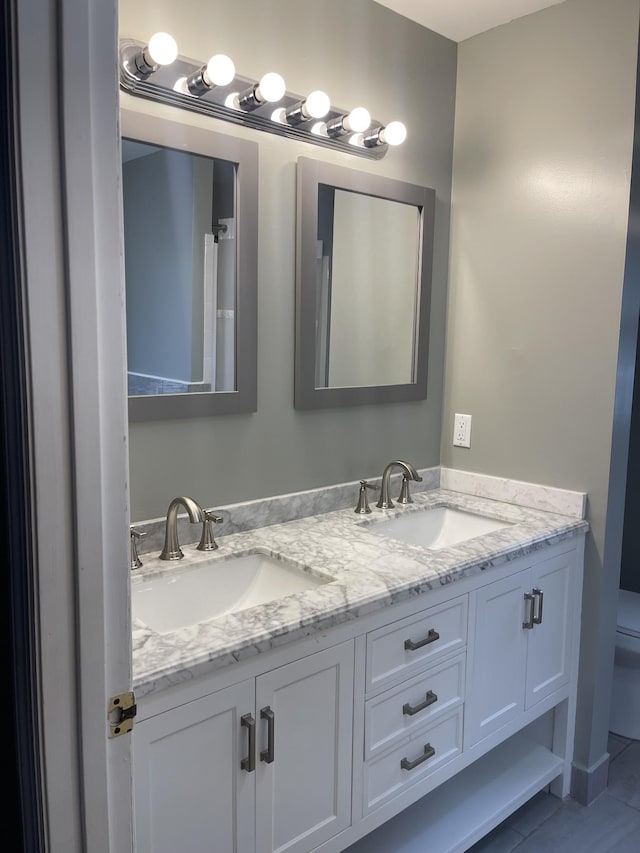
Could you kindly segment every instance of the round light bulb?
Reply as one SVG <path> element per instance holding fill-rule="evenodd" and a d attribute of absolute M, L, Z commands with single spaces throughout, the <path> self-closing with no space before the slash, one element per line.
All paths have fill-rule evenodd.
<path fill-rule="evenodd" d="M 314 123 L 311 129 L 311 133 L 321 136 L 328 137 L 327 128 L 326 122 L 321 121 L 317 121 L 319 122 Z"/>
<path fill-rule="evenodd" d="M 259 99 L 268 102 L 277 102 L 284 96 L 286 89 L 286 85 L 282 76 L 274 72 L 269 72 L 262 77 L 259 83 L 257 92 Z"/>
<path fill-rule="evenodd" d="M 277 123 L 286 124 L 286 110 L 282 107 L 278 107 L 271 115 L 271 120 Z"/>
<path fill-rule="evenodd" d="M 355 132 L 363 132 L 368 129 L 371 122 L 371 117 L 369 112 L 363 107 L 355 107 L 349 114 L 344 121 L 344 127 L 348 130 Z"/>
<path fill-rule="evenodd" d="M 407 130 L 404 124 L 399 121 L 392 121 L 382 129 L 380 136 L 383 142 L 385 142 L 389 145 L 400 145 L 405 141 L 407 134 Z"/>
<path fill-rule="evenodd" d="M 183 76 L 183 77 L 178 78 L 173 86 L 173 91 L 177 92 L 181 94 L 189 94 L 187 86 L 187 78 Z"/>
<path fill-rule="evenodd" d="M 330 100 L 328 95 L 324 92 L 320 90 L 315 90 L 306 97 L 304 104 L 304 112 L 311 118 L 321 119 L 329 112 L 330 106 Z"/>
<path fill-rule="evenodd" d="M 178 54 L 178 48 L 175 39 L 167 33 L 163 32 L 158 32 L 150 38 L 147 48 L 148 54 L 156 65 L 168 65 L 174 62 Z"/>
<path fill-rule="evenodd" d="M 233 92 L 226 96 L 225 102 L 225 106 L 230 109 L 238 110 L 240 109 L 239 102 L 239 92 Z"/>
<path fill-rule="evenodd" d="M 212 84 L 218 86 L 227 86 L 235 77 L 235 66 L 232 60 L 227 56 L 222 54 L 218 54 L 210 58 L 207 64 L 206 72 L 209 79 Z"/>

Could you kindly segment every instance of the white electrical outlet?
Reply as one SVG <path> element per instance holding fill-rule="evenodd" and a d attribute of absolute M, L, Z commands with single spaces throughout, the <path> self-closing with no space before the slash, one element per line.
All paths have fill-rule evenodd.
<path fill-rule="evenodd" d="M 454 418 L 453 445 L 461 447 L 470 448 L 471 428 L 472 416 L 468 414 L 461 414 L 455 413 Z"/>

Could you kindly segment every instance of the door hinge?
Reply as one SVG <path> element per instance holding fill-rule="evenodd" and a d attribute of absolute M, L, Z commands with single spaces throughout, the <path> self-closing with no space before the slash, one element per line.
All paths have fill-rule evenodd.
<path fill-rule="evenodd" d="M 128 692 L 111 697 L 108 705 L 109 737 L 112 738 L 129 733 L 133 729 L 134 721 L 137 711 L 137 706 L 135 702 L 135 697 L 133 692 Z"/>

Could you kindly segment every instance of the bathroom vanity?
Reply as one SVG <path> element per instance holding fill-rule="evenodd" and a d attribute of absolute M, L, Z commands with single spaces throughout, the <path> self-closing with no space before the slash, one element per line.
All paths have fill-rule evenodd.
<path fill-rule="evenodd" d="M 548 784 L 559 797 L 568 795 L 573 741 L 585 523 L 583 519 L 437 489 L 414 495 L 414 504 L 359 516 L 345 509 L 220 537 L 218 550 L 208 555 L 187 547 L 178 567 L 150 559 L 133 578 L 134 681 L 139 710 L 133 734 L 137 850 L 141 853 L 187 850 L 220 853 L 337 851 L 397 852 L 405 850 L 463 851 Z M 189 624 L 189 602 L 179 613 L 183 626 L 155 624 L 153 610 L 139 609 L 145 593 L 164 583 L 179 610 L 181 582 L 200 566 L 223 579 L 235 560 L 249 556 L 313 578 L 308 588 L 270 601 L 241 603 L 198 624 Z M 428 548 L 414 543 L 434 511 L 446 513 L 442 539 Z M 466 515 L 488 523 L 487 532 L 465 533 Z M 384 524 L 406 517 L 410 533 Z"/>

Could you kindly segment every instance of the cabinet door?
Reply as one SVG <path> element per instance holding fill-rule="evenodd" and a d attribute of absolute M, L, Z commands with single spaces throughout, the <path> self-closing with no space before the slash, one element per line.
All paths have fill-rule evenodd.
<path fill-rule="evenodd" d="M 297 661 L 260 676 L 256 681 L 256 703 L 259 731 L 256 776 L 256 853 L 274 853 L 281 850 L 296 853 L 312 849 L 349 826 L 351 821 L 351 744 L 354 665 L 353 642 L 348 642 Z M 271 740 L 269 736 L 270 721 L 260 713 L 273 714 Z"/>
<path fill-rule="evenodd" d="M 193 853 L 251 853 L 254 848 L 255 773 L 241 769 L 240 762 L 247 753 L 248 733 L 241 725 L 241 715 L 254 712 L 254 683 L 252 679 L 139 722 L 133 732 L 136 844 L 136 853 L 174 853 L 183 849 Z"/>
<path fill-rule="evenodd" d="M 525 571 L 483 587 L 471 594 L 470 601 L 475 623 L 468 648 L 467 669 L 467 689 L 465 705 L 464 747 L 468 748 L 518 716 L 524 709 L 526 652 L 526 634 L 530 632 L 523 629 L 525 604 L 524 595 L 529 589 L 530 571 Z"/>
<path fill-rule="evenodd" d="M 569 679 L 569 623 L 568 614 L 570 599 L 571 568 L 576 555 L 573 551 L 533 566 L 531 577 L 532 590 L 540 590 L 535 594 L 536 618 L 542 609 L 542 621 L 527 633 L 528 645 L 525 707 L 529 707 L 567 683 Z"/>

